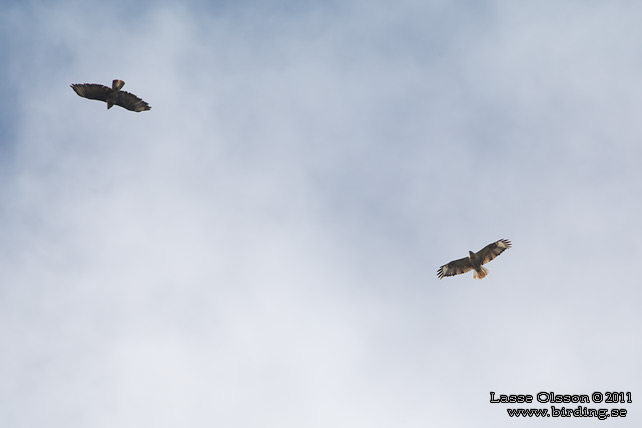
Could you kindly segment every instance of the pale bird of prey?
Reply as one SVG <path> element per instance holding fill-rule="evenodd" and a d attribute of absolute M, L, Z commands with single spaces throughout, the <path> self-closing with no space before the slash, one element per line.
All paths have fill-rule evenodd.
<path fill-rule="evenodd" d="M 437 276 L 441 279 L 448 276 L 453 276 L 465 273 L 474 269 L 473 277 L 476 279 L 482 279 L 488 274 L 488 270 L 482 266 L 495 258 L 507 249 L 511 247 L 511 242 L 505 239 L 501 239 L 488 245 L 476 253 L 469 251 L 468 257 L 452 261 L 445 265 L 441 266 L 437 272 Z"/>
<path fill-rule="evenodd" d="M 70 84 L 71 88 L 80 96 L 90 99 L 102 101 L 106 102 L 109 110 L 114 104 L 129 110 L 137 112 L 145 111 L 151 109 L 148 103 L 139 98 L 135 95 L 120 89 L 126 84 L 123 80 L 114 79 L 111 88 L 100 84 Z"/>

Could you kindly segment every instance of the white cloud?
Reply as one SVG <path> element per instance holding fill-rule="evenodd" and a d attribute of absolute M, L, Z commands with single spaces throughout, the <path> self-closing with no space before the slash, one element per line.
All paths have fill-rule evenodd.
<path fill-rule="evenodd" d="M 579 4 L 518 7 L 503 1 L 480 5 L 404 1 L 391 5 L 357 2 L 269 8 L 248 2 L 209 9 L 203 4 L 139 6 L 135 9 L 65 3 L 11 8 L 10 79 L 20 97 L 16 122 L 0 135 L 13 135 L 2 170 L 0 225 L 1 310 L 0 409 L 12 426 L 164 426 L 217 424 L 231 426 L 462 426 L 485 420 L 498 427 L 514 423 L 501 406 L 488 404 L 488 392 L 535 394 L 541 390 L 589 394 L 594 390 L 632 390 L 639 383 L 638 290 L 632 278 L 638 254 L 639 181 L 636 109 L 639 67 L 632 12 L 613 6 Z M 489 266 L 490 276 L 482 282 L 467 276 L 436 280 L 438 266 L 501 237 L 512 239 L 515 247 Z M 67 85 L 83 81 L 108 83 L 116 77 L 153 106 L 152 111 L 136 114 L 77 97 Z"/>

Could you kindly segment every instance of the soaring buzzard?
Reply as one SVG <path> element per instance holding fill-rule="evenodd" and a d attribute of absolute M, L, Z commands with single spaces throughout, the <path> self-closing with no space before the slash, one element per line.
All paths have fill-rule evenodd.
<path fill-rule="evenodd" d="M 139 112 L 152 109 L 147 102 L 130 93 L 120 89 L 125 85 L 124 81 L 116 79 L 112 84 L 112 88 L 98 84 L 71 84 L 72 89 L 80 96 L 85 98 L 103 101 L 107 103 L 107 109 L 111 108 L 114 104 L 132 111 Z"/>
<path fill-rule="evenodd" d="M 482 279 L 488 274 L 488 270 L 482 266 L 495 258 L 507 249 L 511 247 L 511 241 L 502 239 L 488 245 L 476 253 L 469 251 L 468 257 L 452 261 L 445 265 L 441 266 L 437 272 L 437 276 L 441 279 L 444 277 L 462 274 L 474 269 L 473 277 L 476 279 Z"/>

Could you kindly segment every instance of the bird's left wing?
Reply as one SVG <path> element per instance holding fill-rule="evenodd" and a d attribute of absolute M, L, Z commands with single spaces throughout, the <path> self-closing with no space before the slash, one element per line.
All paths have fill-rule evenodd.
<path fill-rule="evenodd" d="M 118 91 L 118 97 L 115 104 L 125 108 L 132 111 L 139 112 L 149 110 L 152 108 L 144 101 L 135 95 L 125 91 Z"/>
<path fill-rule="evenodd" d="M 83 84 L 74 84 L 70 85 L 72 88 L 79 96 L 94 100 L 107 101 L 108 96 L 111 92 L 111 88 L 103 85 L 97 84 L 89 84 L 85 83 Z"/>
<path fill-rule="evenodd" d="M 473 267 L 470 262 L 469 258 L 464 258 L 452 261 L 447 264 L 440 267 L 437 272 L 437 276 L 441 279 L 448 276 L 452 276 L 465 273 L 473 269 Z"/>
<path fill-rule="evenodd" d="M 485 264 L 497 257 L 499 255 L 507 249 L 511 247 L 511 241 L 504 239 L 502 239 L 488 245 L 478 252 L 477 251 L 477 255 L 481 261 L 481 264 Z"/>

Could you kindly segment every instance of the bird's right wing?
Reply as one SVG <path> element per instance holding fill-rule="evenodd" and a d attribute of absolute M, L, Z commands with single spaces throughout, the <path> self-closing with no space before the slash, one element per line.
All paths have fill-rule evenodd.
<path fill-rule="evenodd" d="M 150 110 L 151 108 L 147 103 L 137 96 L 126 91 L 119 91 L 117 100 L 115 104 L 132 111 L 138 112 Z"/>
<path fill-rule="evenodd" d="M 455 260 L 445 265 L 441 266 L 437 272 L 437 276 L 441 279 L 448 276 L 452 276 L 465 273 L 473 269 L 473 268 L 468 257 L 456 260 Z"/>

